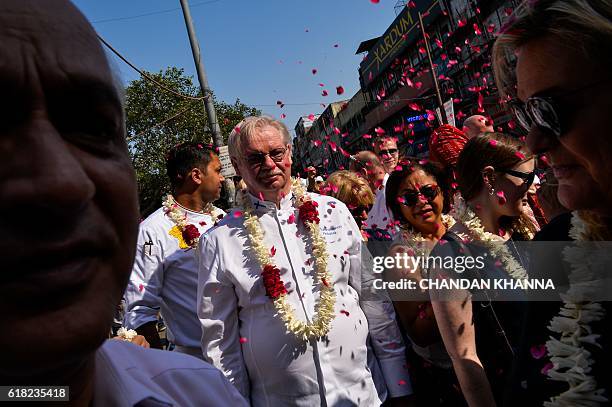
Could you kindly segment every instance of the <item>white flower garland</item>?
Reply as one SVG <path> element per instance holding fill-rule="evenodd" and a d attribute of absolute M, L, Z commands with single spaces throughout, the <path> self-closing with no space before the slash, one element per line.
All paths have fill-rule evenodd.
<path fill-rule="evenodd" d="M 122 327 L 118 329 L 117 334 L 117 338 L 119 338 L 122 340 L 131 342 L 138 334 L 135 330 L 129 329 L 129 330 L 124 327 Z"/>
<path fill-rule="evenodd" d="M 575 245 L 566 247 L 563 251 L 564 260 L 570 264 L 571 270 L 569 277 L 570 286 L 568 292 L 561 295 L 563 302 L 558 316 L 553 317 L 548 328 L 553 332 L 561 334 L 559 339 L 553 337 L 545 343 L 553 366 L 547 373 L 550 378 L 557 381 L 566 381 L 569 385 L 569 389 L 544 404 L 545 407 L 558 407 L 575 406 L 596 407 L 608 402 L 607 398 L 603 395 L 604 389 L 599 388 L 595 378 L 590 374 L 593 361 L 591 353 L 582 346 L 586 343 L 600 347 L 596 340 L 601 336 L 593 333 L 590 323 L 602 320 L 606 312 L 600 303 L 588 301 L 594 289 L 593 284 L 594 276 L 590 269 L 591 265 L 596 264 L 598 260 L 589 255 L 584 242 L 590 241 L 586 224 L 577 214 L 573 212 L 571 222 L 570 237 L 575 241 Z"/>
<path fill-rule="evenodd" d="M 424 246 L 429 240 L 424 237 L 420 232 L 415 232 L 413 227 L 408 227 L 403 225 L 399 227 L 401 231 L 400 233 L 401 237 L 403 243 L 418 251 L 417 254 L 420 256 L 425 256 L 428 251 Z M 453 227 L 456 221 L 452 216 L 446 214 L 442 214 L 442 222 L 445 227 L 447 231 L 452 227 Z"/>
<path fill-rule="evenodd" d="M 504 269 L 510 277 L 519 280 L 527 279 L 528 275 L 526 271 L 515 259 L 509 251 L 502 238 L 495 234 L 485 231 L 478 216 L 469 208 L 464 199 L 457 194 L 456 196 L 451 214 L 457 222 L 462 223 L 468 230 L 472 239 L 482 242 L 496 258 L 500 260 Z"/>
<path fill-rule="evenodd" d="M 187 219 L 186 208 L 182 209 L 183 207 L 175 200 L 173 196 L 169 194 L 165 198 L 162 203 L 165 213 L 175 224 L 178 228 L 182 235 L 182 233 L 188 224 Z M 209 202 L 201 213 L 205 214 L 209 214 L 214 219 L 214 215 L 215 207 Z M 198 246 L 199 238 L 197 238 L 190 247 L 195 248 Z"/>
<path fill-rule="evenodd" d="M 314 222 L 305 222 L 313 242 L 313 253 L 315 258 L 316 282 L 320 288 L 319 300 L 315 305 L 315 313 L 311 323 L 306 323 L 297 319 L 293 308 L 288 302 L 284 293 L 272 301 L 278 314 L 284 322 L 287 330 L 303 340 L 325 336 L 329 332 L 332 320 L 336 317 L 334 311 L 336 296 L 331 277 L 327 269 L 328 256 L 325 239 L 321 236 L 319 225 Z M 254 208 L 246 192 L 242 193 L 242 203 L 245 219 L 244 223 L 248 233 L 248 237 L 262 270 L 266 264 L 274 264 L 270 254 L 270 249 L 266 248 L 263 241 L 264 235 L 257 216 L 253 215 Z M 306 199 L 304 189 L 299 181 L 294 180 L 292 184 L 292 190 L 298 204 Z"/>

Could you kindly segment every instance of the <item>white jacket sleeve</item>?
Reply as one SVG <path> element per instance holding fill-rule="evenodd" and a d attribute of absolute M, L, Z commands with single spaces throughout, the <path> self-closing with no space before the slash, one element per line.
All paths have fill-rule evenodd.
<path fill-rule="evenodd" d="M 405 345 L 397 323 L 392 301 L 384 293 L 380 293 L 375 300 L 360 301 L 360 305 L 367 319 L 369 328 L 370 343 L 383 376 L 388 394 L 390 398 L 409 395 L 413 393 L 407 365 Z M 375 277 L 373 271 L 373 259 L 361 237 L 358 227 L 353 219 L 349 219 L 350 227 L 353 231 L 354 241 L 349 251 L 350 261 L 350 276 L 349 283 L 358 293 L 371 292 L 372 281 Z"/>
<path fill-rule="evenodd" d="M 125 294 L 126 308 L 124 319 L 124 324 L 127 328 L 135 329 L 146 323 L 158 320 L 158 313 L 162 304 L 161 294 L 164 277 L 163 250 L 161 243 L 154 231 L 140 228 L 134 265 Z"/>
<path fill-rule="evenodd" d="M 242 353 L 240 340 L 238 312 L 238 300 L 235 293 L 234 286 L 222 264 L 216 245 L 208 236 L 204 235 L 200 241 L 198 289 L 198 316 L 202 325 L 202 338 L 201 342 L 204 359 L 222 371 L 227 378 L 248 401 L 250 396 L 250 384 Z"/>

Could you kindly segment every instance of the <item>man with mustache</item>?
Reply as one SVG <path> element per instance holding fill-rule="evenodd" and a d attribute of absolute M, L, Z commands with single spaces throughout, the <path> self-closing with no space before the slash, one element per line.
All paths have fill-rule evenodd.
<path fill-rule="evenodd" d="M 203 325 L 202 348 L 205 358 L 219 368 L 254 406 L 301 405 L 354 405 L 377 406 L 388 397 L 394 402 L 407 402 L 406 396 L 412 393 L 404 356 L 404 345 L 396 323 L 377 303 L 370 304 L 360 303 L 362 264 L 362 240 L 360 232 L 347 207 L 335 198 L 306 192 L 300 182 L 291 180 L 291 140 L 288 130 L 282 122 L 264 116 L 247 118 L 237 125 L 228 140 L 229 153 L 234 166 L 247 185 L 240 208 L 231 212 L 200 240 L 200 259 L 198 294 L 198 314 Z"/>
<path fill-rule="evenodd" d="M 196 313 L 197 269 L 195 249 L 200 235 L 212 227 L 225 213 L 211 203 L 220 197 L 222 181 L 221 164 L 217 155 L 210 147 L 194 142 L 178 144 L 168 152 L 166 162 L 167 174 L 172 184 L 173 194 L 164 198 L 164 206 L 156 211 L 141 223 L 134 266 L 125 295 L 127 306 L 125 325 L 143 335 L 154 348 L 162 348 L 157 330 L 158 315 L 160 311 L 168 330 L 169 341 L 175 345 L 175 350 L 202 358 L 200 349 L 201 327 Z"/>
<path fill-rule="evenodd" d="M 218 371 L 200 360 L 183 355 L 144 348 L 118 340 L 107 340 L 115 309 L 125 289 L 134 259 L 139 215 L 135 175 L 126 145 L 123 107 L 120 94 L 95 31 L 73 4 L 65 0 L 5 0 L 0 3 L 0 123 L 0 210 L 0 255 L 4 263 L 0 275 L 0 319 L 5 329 L 0 337 L 0 384 L 17 390 L 21 386 L 68 386 L 66 397 L 75 406 L 245 405 L 244 401 Z"/>

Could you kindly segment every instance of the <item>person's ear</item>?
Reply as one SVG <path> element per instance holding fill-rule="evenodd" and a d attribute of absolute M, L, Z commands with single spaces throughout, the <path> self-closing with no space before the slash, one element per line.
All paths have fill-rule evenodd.
<path fill-rule="evenodd" d="M 292 160 L 292 146 L 289 144 L 288 143 L 287 148 L 288 150 L 286 154 L 288 154 L 289 160 L 289 167 L 291 167 L 293 163 Z"/>
<path fill-rule="evenodd" d="M 190 175 L 191 180 L 197 185 L 198 185 L 202 184 L 204 175 L 202 171 L 198 168 L 196 167 L 191 170 Z"/>
<path fill-rule="evenodd" d="M 495 181 L 495 174 L 494 167 L 490 166 L 486 166 L 481 172 L 484 185 L 486 186 L 489 191 L 489 192 L 494 189 L 493 188 Z"/>

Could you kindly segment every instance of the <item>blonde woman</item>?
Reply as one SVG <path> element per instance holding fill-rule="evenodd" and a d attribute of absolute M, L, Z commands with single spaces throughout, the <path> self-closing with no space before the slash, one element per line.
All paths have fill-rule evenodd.
<path fill-rule="evenodd" d="M 612 109 L 612 58 L 612 3 L 608 0 L 542 0 L 525 2 L 515 12 L 497 40 L 493 50 L 493 63 L 499 90 L 512 108 L 517 122 L 528 132 L 527 143 L 534 153 L 545 154 L 558 181 L 557 195 L 561 204 L 574 212 L 570 234 L 576 245 L 586 245 L 585 241 L 612 240 L 612 147 L 609 120 Z M 550 315 L 548 341 L 539 360 L 545 363 L 544 375 L 528 371 L 527 386 L 532 402 L 539 403 L 547 400 L 548 406 L 569 405 L 609 405 L 612 388 L 607 369 L 610 365 L 612 325 L 606 315 L 610 316 L 610 302 L 596 302 L 607 298 L 590 295 L 586 302 L 575 277 L 580 264 L 575 257 L 563 256 L 572 271 L 569 276 L 570 288 L 557 315 Z M 606 253 L 599 251 L 594 256 L 601 257 Z"/>
<path fill-rule="evenodd" d="M 375 197 L 370 187 L 366 181 L 353 172 L 345 170 L 341 170 L 331 174 L 321 189 L 321 192 L 331 196 L 345 203 L 361 230 L 362 223 L 367 219 L 367 215 L 374 202 Z M 367 241 L 367 236 L 363 230 L 361 233 Z"/>

